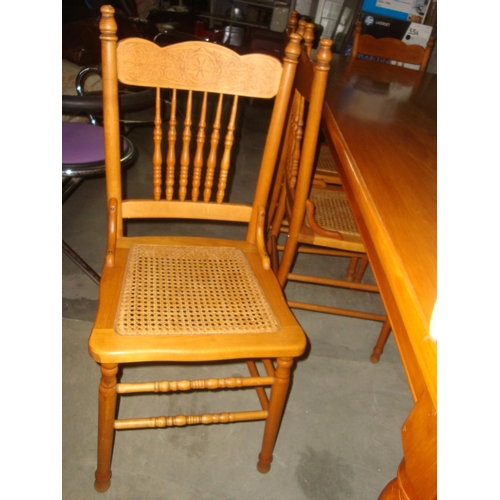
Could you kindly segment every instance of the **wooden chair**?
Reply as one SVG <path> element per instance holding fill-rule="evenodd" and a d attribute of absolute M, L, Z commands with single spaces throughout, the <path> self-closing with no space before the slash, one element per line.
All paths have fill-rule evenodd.
<path fill-rule="evenodd" d="M 368 264 L 365 249 L 342 187 L 329 185 L 324 182 L 313 181 L 313 177 L 324 98 L 329 67 L 331 40 L 321 39 L 316 62 L 312 61 L 305 46 L 302 50 L 296 75 L 293 99 L 289 116 L 285 141 L 270 202 L 271 227 L 267 244 L 278 279 L 283 287 L 290 281 L 333 286 L 368 292 L 379 292 L 376 285 L 362 283 L 361 279 Z M 298 253 L 350 257 L 350 265 L 345 280 L 294 273 L 290 271 Z M 391 328 L 386 315 L 377 314 L 303 302 L 288 300 L 290 307 L 384 322 L 371 358 L 372 362 L 378 362 Z M 286 243 L 282 247 L 277 243 L 281 232 L 287 233 Z M 283 251 L 280 262 L 279 251 Z"/>
<path fill-rule="evenodd" d="M 408 45 L 400 40 L 391 37 L 377 39 L 370 35 L 361 33 L 362 29 L 362 22 L 358 21 L 354 33 L 351 57 L 355 59 L 361 54 L 369 56 L 378 61 L 392 61 L 401 66 L 409 64 L 418 66 L 418 71 L 424 72 L 426 70 L 434 44 L 434 37 L 430 37 L 426 47 L 415 45 Z"/>
<path fill-rule="evenodd" d="M 189 41 L 161 48 L 149 41 L 130 37 L 117 43 L 114 9 L 110 6 L 102 6 L 101 30 L 107 191 L 109 220 L 107 253 L 101 279 L 98 311 L 89 341 L 89 354 L 100 366 L 102 375 L 99 390 L 98 455 L 95 488 L 101 493 L 110 487 L 112 449 L 115 430 L 265 420 L 264 433 L 257 468 L 263 474 L 270 469 L 272 454 L 286 399 L 294 360 L 304 352 L 307 338 L 289 309 L 266 253 L 264 237 L 265 208 L 276 163 L 300 48 L 300 37 L 295 35 L 290 39 L 283 64 L 266 54 L 240 56 L 229 48 L 205 42 Z M 158 109 L 152 139 L 154 150 L 152 161 L 153 181 L 150 199 L 126 199 L 123 191 L 119 158 L 119 114 L 117 100 L 117 82 L 156 87 L 159 102 L 161 88 L 172 88 L 172 111 L 166 127 L 166 162 L 162 157 L 162 125 Z M 261 407 L 254 411 L 117 419 L 117 395 L 133 393 L 213 390 L 214 399 L 220 389 L 234 389 L 255 387 Z M 232 168 L 238 106 L 246 97 L 275 99 L 252 206 L 229 203 L 225 192 L 228 169 Z M 211 365 L 220 360 L 224 367 L 229 360 L 245 360 L 251 376 L 133 383 L 118 383 L 117 376 L 119 364 L 164 362 Z M 173 236 L 125 236 L 124 222 L 131 219 L 222 221 L 244 224 L 247 228 L 245 240 Z M 185 121 L 177 124 L 175 107 L 185 104 Z M 263 364 L 266 374 L 258 373 Z M 221 116 L 227 109 L 229 117 Z"/>

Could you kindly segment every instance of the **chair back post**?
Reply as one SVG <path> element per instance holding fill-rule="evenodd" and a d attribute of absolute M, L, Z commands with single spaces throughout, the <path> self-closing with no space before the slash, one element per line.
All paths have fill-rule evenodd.
<path fill-rule="evenodd" d="M 312 50 L 314 42 L 314 34 L 315 24 L 313 23 L 305 23 L 304 26 L 304 31 L 303 35 L 304 43 L 308 57 L 311 57 Z"/>
<path fill-rule="evenodd" d="M 272 191 L 269 199 L 268 210 L 268 224 L 271 224 L 275 216 L 275 212 L 282 189 L 281 188 L 281 182 L 277 182 L 283 180 L 283 175 L 286 159 L 285 153 L 280 155 L 279 163 L 274 175 L 277 181 L 273 182 Z M 298 21 L 298 11 L 293 10 L 290 14 L 287 31 L 287 41 L 289 40 L 291 32 L 299 34 L 302 38 L 304 40 L 306 21 L 302 19 Z M 287 146 L 287 141 L 290 134 L 290 123 L 288 119 L 286 129 L 284 132 L 285 141 L 282 145 L 282 150 L 286 150 Z M 290 107 L 294 107 L 292 103 Z"/>
<path fill-rule="evenodd" d="M 121 237 L 123 232 L 121 213 L 121 199 L 120 146 L 120 132 L 118 98 L 117 67 L 116 59 L 117 31 L 117 24 L 114 18 L 114 8 L 108 5 L 101 8 L 102 15 L 99 25 L 101 33 L 100 38 L 101 42 L 102 68 L 103 103 L 108 103 L 103 108 L 104 143 L 107 152 L 105 160 L 107 200 L 115 199 L 117 203 L 117 226 L 116 231 L 117 237 Z"/>
<path fill-rule="evenodd" d="M 356 24 L 354 32 L 353 43 L 351 51 L 351 57 L 352 59 L 356 59 L 358 55 L 359 49 L 359 42 L 361 34 L 362 25 L 360 21 L 359 20 Z"/>
<path fill-rule="evenodd" d="M 302 37 L 304 37 L 305 29 L 307 23 L 308 22 L 303 19 L 302 19 L 298 21 L 298 23 L 297 28 L 295 32 L 299 34 Z"/>
<path fill-rule="evenodd" d="M 248 242 L 253 243 L 256 241 L 259 213 L 259 207 L 266 207 L 268 203 L 268 199 L 280 148 L 284 129 L 284 124 L 287 117 L 288 108 L 288 104 L 291 94 L 301 49 L 300 45 L 302 38 L 299 34 L 292 33 L 289 41 L 285 49 L 285 54 L 283 62 L 283 71 L 279 90 L 276 98 L 267 136 L 257 185 L 258 187 L 254 199 L 251 219 L 249 224 L 246 238 Z"/>
<path fill-rule="evenodd" d="M 284 268 L 288 269 L 289 265 L 284 267 L 282 263 L 294 258 L 300 230 L 303 223 L 315 161 L 316 152 L 325 94 L 332 56 L 331 47 L 334 41 L 325 38 L 320 40 L 320 45 L 317 53 L 315 62 L 309 59 L 305 48 L 302 53 L 296 77 L 295 88 L 309 103 L 307 118 L 301 148 L 297 180 L 293 192 L 293 200 L 289 222 L 288 236 L 278 273 L 278 280 L 282 285 L 286 282 L 288 271 L 284 272 Z M 288 183 L 288 176 L 285 176 L 284 183 Z"/>
<path fill-rule="evenodd" d="M 426 69 L 428 65 L 432 53 L 433 45 L 434 47 L 435 37 L 431 36 L 428 41 L 427 45 L 426 46 L 424 57 L 420 66 L 420 71 L 424 72 Z"/>
<path fill-rule="evenodd" d="M 291 34 L 296 32 L 298 24 L 298 11 L 294 10 L 293 9 L 290 13 L 286 32 L 287 36 L 287 40 L 289 39 Z"/>

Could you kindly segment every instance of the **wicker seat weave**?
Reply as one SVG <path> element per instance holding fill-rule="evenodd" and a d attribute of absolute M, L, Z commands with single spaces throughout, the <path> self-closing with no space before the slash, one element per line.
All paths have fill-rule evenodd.
<path fill-rule="evenodd" d="M 319 226 L 324 229 L 341 233 L 359 236 L 359 232 L 350 208 L 344 191 L 340 190 L 330 190 L 318 189 L 312 188 L 310 195 L 310 199 L 315 206 L 314 219 Z"/>
<path fill-rule="evenodd" d="M 328 172 L 332 174 L 338 175 L 338 172 L 336 166 L 327 145 L 326 147 L 324 144 L 320 149 L 316 166 L 316 171 Z"/>
<path fill-rule="evenodd" d="M 184 247 L 133 245 L 130 249 L 116 321 L 115 330 L 122 335 L 217 334 L 252 333 L 271 333 L 279 330 L 280 326 L 243 252 L 239 249 L 227 247 Z"/>

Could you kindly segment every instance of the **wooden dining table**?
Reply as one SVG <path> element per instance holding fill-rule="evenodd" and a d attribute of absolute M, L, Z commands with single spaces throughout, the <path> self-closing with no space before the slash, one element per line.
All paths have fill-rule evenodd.
<path fill-rule="evenodd" d="M 437 497 L 437 344 L 431 329 L 431 321 L 437 293 L 437 75 L 376 62 L 334 55 L 327 88 L 323 115 L 326 139 L 338 161 L 338 170 L 367 252 L 392 328 L 414 401 L 414 405 L 401 429 L 403 456 L 395 477 L 381 492 L 379 499 L 408 499 L 429 500 Z"/>

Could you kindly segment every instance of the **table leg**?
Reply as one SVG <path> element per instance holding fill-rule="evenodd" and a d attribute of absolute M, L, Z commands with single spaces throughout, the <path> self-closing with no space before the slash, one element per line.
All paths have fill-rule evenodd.
<path fill-rule="evenodd" d="M 399 466 L 396 477 L 386 486 L 379 496 L 379 500 L 435 500 L 437 496 L 437 412 L 427 391 L 424 391 L 418 399 L 401 431 L 404 457 Z"/>

